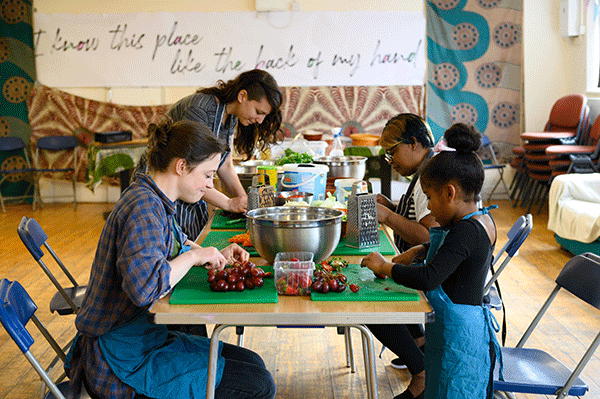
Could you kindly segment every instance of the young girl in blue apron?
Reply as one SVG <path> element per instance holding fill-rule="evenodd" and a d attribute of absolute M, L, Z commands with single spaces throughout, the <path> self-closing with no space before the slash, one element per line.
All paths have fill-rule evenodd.
<path fill-rule="evenodd" d="M 168 330 L 166 326 L 152 323 L 148 308 L 152 303 L 168 294 L 192 267 L 204 265 L 209 268 L 223 269 L 229 260 L 246 261 L 250 255 L 238 245 L 231 245 L 220 251 L 213 247 L 203 248 L 188 239 L 175 220 L 177 198 L 192 203 L 199 201 L 206 190 L 213 188 L 213 176 L 218 167 L 220 156 L 225 147 L 223 142 L 214 137 L 208 126 L 189 121 L 173 122 L 166 118 L 158 124 L 151 124 L 149 130 L 148 173 L 138 175 L 133 183 L 125 190 L 105 223 L 91 269 L 87 292 L 75 322 L 78 332 L 67 358 L 65 369 L 75 390 L 83 383 L 93 398 L 143 399 L 150 398 L 188 399 L 205 397 L 210 342 L 208 338 Z M 272 377 L 257 354 L 241 347 L 220 343 L 215 398 L 274 398 L 276 389 Z"/>
<path fill-rule="evenodd" d="M 448 146 L 424 165 L 420 175 L 421 185 L 428 199 L 428 207 L 441 227 L 430 229 L 430 243 L 413 247 L 393 259 L 394 263 L 386 261 L 379 253 L 372 253 L 363 259 L 360 265 L 368 267 L 376 273 L 384 273 L 402 285 L 424 291 L 435 312 L 435 321 L 426 325 L 425 365 L 426 381 L 424 392 L 414 392 L 410 388 L 396 398 L 426 398 L 430 399 L 489 398 L 493 397 L 493 385 L 492 372 L 499 350 L 489 310 L 482 306 L 484 281 L 491 263 L 496 236 L 495 225 L 487 209 L 477 209 L 477 203 L 484 178 L 483 166 L 476 152 L 479 148 L 481 135 L 471 126 L 463 124 L 455 124 L 446 131 L 444 137 Z M 423 266 L 409 266 L 415 257 L 427 256 Z"/>

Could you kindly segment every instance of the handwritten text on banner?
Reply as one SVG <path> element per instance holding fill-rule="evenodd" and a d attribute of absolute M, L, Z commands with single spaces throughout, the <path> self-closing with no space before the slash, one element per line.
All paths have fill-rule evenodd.
<path fill-rule="evenodd" d="M 95 14 L 34 14 L 34 38 L 38 81 L 53 87 L 177 86 L 210 86 L 220 79 L 227 80 L 246 70 L 260 68 L 271 72 L 281 86 L 354 85 L 423 85 L 425 77 L 425 19 L 421 12 L 303 12 L 261 13 L 250 12 Z"/>

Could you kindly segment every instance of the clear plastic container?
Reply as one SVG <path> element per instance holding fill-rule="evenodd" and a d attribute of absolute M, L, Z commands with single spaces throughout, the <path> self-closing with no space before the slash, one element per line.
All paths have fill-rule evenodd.
<path fill-rule="evenodd" d="M 278 294 L 283 295 L 310 295 L 314 270 L 315 266 L 313 259 L 313 254 L 309 252 L 283 252 L 277 254 L 274 261 L 274 275 L 275 283 Z"/>

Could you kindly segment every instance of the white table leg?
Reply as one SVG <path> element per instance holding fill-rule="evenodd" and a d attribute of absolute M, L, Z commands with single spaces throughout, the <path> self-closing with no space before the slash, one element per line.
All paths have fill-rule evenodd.
<path fill-rule="evenodd" d="M 360 331 L 362 336 L 365 370 L 367 382 L 368 396 L 369 399 L 378 399 L 377 379 L 373 337 L 369 329 L 363 325 L 352 325 L 348 327 L 355 327 Z"/>

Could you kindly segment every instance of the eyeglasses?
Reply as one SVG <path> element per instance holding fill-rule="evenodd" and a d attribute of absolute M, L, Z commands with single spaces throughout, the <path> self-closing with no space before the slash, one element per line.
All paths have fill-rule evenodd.
<path fill-rule="evenodd" d="M 404 139 L 402 139 L 389 149 L 385 151 L 384 155 L 384 159 L 389 163 L 391 164 L 393 162 L 393 158 L 396 147 L 401 144 L 412 144 L 412 141 Z"/>
<path fill-rule="evenodd" d="M 391 164 L 393 162 L 393 158 L 394 152 L 396 148 L 400 143 L 400 142 L 396 144 L 389 149 L 387 150 L 385 150 L 384 157 L 385 161 Z"/>

